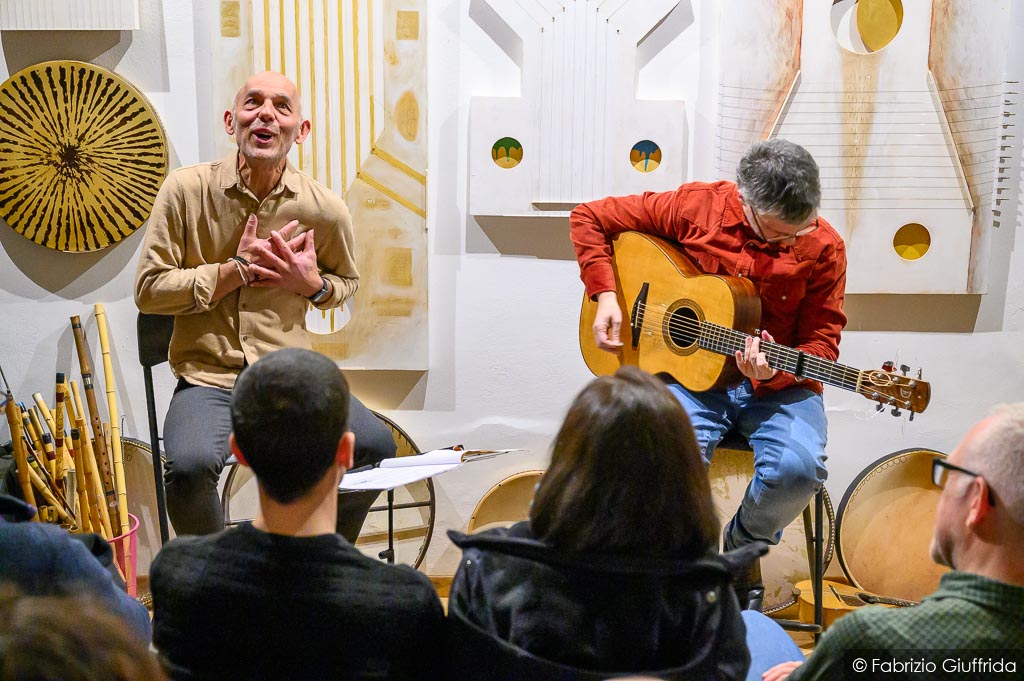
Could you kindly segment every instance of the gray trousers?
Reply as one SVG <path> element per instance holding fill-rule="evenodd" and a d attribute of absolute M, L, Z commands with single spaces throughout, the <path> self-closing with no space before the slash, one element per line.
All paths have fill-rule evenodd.
<path fill-rule="evenodd" d="M 164 423 L 165 481 L 168 515 L 177 535 L 211 534 L 224 528 L 223 512 L 217 493 L 218 479 L 230 454 L 229 437 L 231 430 L 230 405 L 231 391 L 192 385 L 180 379 L 172 398 Z M 389 428 L 352 395 L 350 404 L 349 427 L 356 436 L 354 467 L 377 463 L 383 459 L 395 456 L 396 446 Z M 378 491 L 339 493 L 337 531 L 353 544 Z"/>

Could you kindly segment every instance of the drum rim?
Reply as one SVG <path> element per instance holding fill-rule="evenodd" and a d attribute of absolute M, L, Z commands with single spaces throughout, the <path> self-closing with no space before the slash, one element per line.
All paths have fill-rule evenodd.
<path fill-rule="evenodd" d="M 844 575 L 856 588 L 865 589 L 851 572 L 843 551 L 843 523 L 846 511 L 852 500 L 858 493 L 860 487 L 865 480 L 877 470 L 880 465 L 897 457 L 913 453 L 927 453 L 948 459 L 948 454 L 926 447 L 910 447 L 886 454 L 874 461 L 863 469 L 850 484 L 846 490 L 836 512 L 835 541 L 835 552 Z"/>

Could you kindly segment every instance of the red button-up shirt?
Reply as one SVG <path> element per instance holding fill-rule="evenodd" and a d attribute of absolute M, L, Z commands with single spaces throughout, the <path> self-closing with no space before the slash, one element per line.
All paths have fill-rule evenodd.
<path fill-rule="evenodd" d="M 818 219 L 819 229 L 797 239 L 792 246 L 765 243 L 747 222 L 739 194 L 734 183 L 722 181 L 714 183 L 687 183 L 673 191 L 603 199 L 579 205 L 570 216 L 570 230 L 588 296 L 615 289 L 611 257 L 611 238 L 622 231 L 638 231 L 677 242 L 704 273 L 747 277 L 757 286 L 762 304 L 761 328 L 766 330 L 780 343 L 826 359 L 837 360 L 841 332 L 847 320 L 843 308 L 846 273 L 845 245 L 838 233 L 824 219 Z M 795 385 L 796 377 L 779 371 L 770 381 L 752 381 L 759 395 Z M 808 380 L 799 384 L 821 394 L 822 384 Z"/>

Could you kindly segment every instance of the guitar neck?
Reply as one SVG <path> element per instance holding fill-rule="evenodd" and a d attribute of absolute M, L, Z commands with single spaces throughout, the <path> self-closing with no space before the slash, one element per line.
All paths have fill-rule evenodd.
<path fill-rule="evenodd" d="M 779 344 L 762 341 L 761 350 L 765 353 L 769 366 L 780 371 L 819 381 L 832 386 L 858 393 L 862 392 L 862 371 Z M 733 329 L 704 321 L 700 326 L 699 344 L 701 348 L 723 355 L 732 356 L 737 351 L 743 351 L 749 335 Z"/>

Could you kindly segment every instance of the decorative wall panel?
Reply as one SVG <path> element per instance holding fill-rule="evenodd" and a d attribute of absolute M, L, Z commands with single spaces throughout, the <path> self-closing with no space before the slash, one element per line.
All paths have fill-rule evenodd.
<path fill-rule="evenodd" d="M 685 109 L 682 101 L 645 101 L 637 98 L 637 76 L 641 68 L 694 20 L 689 0 L 617 0 L 567 3 L 554 0 L 472 0 L 469 15 L 521 69 L 520 97 L 474 97 L 470 108 L 470 211 L 476 215 L 534 216 L 567 214 L 577 203 L 609 195 L 673 188 L 682 182 L 687 162 Z"/>
<path fill-rule="evenodd" d="M 426 0 L 252 0 L 250 17 L 239 22 L 252 25 L 252 70 L 279 70 L 297 82 L 305 111 L 314 124 L 309 138 L 292 152 L 295 166 L 346 198 L 356 230 L 356 257 L 361 276 L 359 291 L 343 310 L 323 312 L 311 308 L 307 321 L 314 347 L 349 368 L 425 369 L 427 365 L 426 132 Z"/>
<path fill-rule="evenodd" d="M 139 11 L 138 0 L 3 0 L 0 4 L 0 29 L 5 30 L 139 30 Z"/>
<path fill-rule="evenodd" d="M 722 10 L 721 45 L 749 44 L 749 50 L 723 48 L 717 173 L 732 178 L 736 161 L 750 142 L 770 136 L 785 137 L 805 146 L 820 164 L 823 186 L 821 213 L 840 231 L 847 243 L 849 260 L 848 293 L 962 293 L 983 291 L 983 244 L 992 220 L 991 205 L 1002 126 L 1003 90 L 1002 67 L 1006 46 L 1007 4 L 941 0 L 888 0 L 838 0 L 834 3 L 793 1 L 756 6 L 732 0 Z M 780 31 L 799 40 L 800 55 L 788 53 L 775 38 Z"/>

